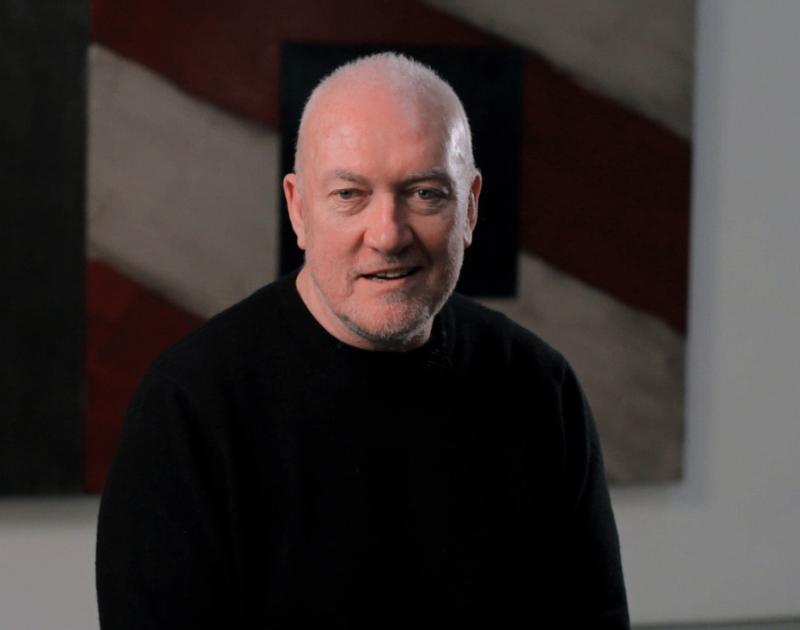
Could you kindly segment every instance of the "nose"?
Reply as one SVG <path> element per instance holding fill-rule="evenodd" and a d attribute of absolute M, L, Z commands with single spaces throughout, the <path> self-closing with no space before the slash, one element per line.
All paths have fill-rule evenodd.
<path fill-rule="evenodd" d="M 392 193 L 386 193 L 373 200 L 372 206 L 366 214 L 366 223 L 364 235 L 364 241 L 367 246 L 385 255 L 396 255 L 402 253 L 413 241 L 413 233 L 408 221 L 407 212 Z"/>

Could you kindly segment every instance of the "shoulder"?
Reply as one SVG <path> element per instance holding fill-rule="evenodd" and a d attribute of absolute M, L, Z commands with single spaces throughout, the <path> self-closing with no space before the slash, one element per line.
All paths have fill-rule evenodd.
<path fill-rule="evenodd" d="M 513 369 L 521 369 L 528 373 L 532 370 L 549 379 L 560 382 L 570 368 L 562 354 L 532 331 L 520 325 L 501 312 L 487 307 L 474 300 L 455 293 L 449 302 L 458 347 L 473 360 L 484 360 L 491 359 L 499 361 Z"/>
<path fill-rule="evenodd" d="M 209 380 L 233 380 L 270 354 L 270 344 L 285 337 L 280 330 L 286 323 L 281 310 L 287 290 L 288 278 L 283 278 L 259 289 L 249 296 L 212 317 L 199 327 L 162 352 L 151 364 L 149 373 L 159 375 L 180 385 L 193 384 L 200 387 Z"/>

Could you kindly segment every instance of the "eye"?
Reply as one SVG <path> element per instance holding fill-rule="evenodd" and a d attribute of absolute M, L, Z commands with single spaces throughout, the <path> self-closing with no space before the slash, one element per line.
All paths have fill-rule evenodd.
<path fill-rule="evenodd" d="M 367 202 L 370 195 L 370 190 L 355 186 L 346 188 L 332 189 L 328 194 L 328 199 L 331 208 L 338 213 L 347 215 L 356 213 L 362 209 Z"/>
<path fill-rule="evenodd" d="M 335 191 L 336 196 L 341 200 L 346 201 L 351 200 L 356 197 L 358 193 L 358 189 L 349 188 L 351 189 L 342 189 Z"/>
<path fill-rule="evenodd" d="M 449 198 L 448 191 L 435 187 L 419 187 L 411 190 L 409 199 L 411 203 L 421 209 L 428 210 L 438 209 L 446 204 Z"/>

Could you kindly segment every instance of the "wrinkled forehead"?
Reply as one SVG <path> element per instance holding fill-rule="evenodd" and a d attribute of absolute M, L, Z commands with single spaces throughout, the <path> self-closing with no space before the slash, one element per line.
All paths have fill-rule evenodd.
<path fill-rule="evenodd" d="M 352 85 L 342 81 L 336 85 L 327 86 L 311 104 L 301 128 L 301 147 L 298 166 L 303 170 L 312 169 L 327 161 L 333 154 L 347 152 L 351 157 L 376 155 L 382 146 L 386 152 L 383 157 L 405 150 L 421 152 L 430 163 L 427 167 L 441 167 L 451 171 L 454 178 L 470 154 L 468 125 L 443 95 L 421 89 L 403 88 L 391 84 L 376 82 L 360 82 Z"/>
<path fill-rule="evenodd" d="M 392 86 L 363 84 L 349 87 L 345 85 L 333 87 L 322 93 L 309 113 L 306 130 L 311 137 L 344 128 L 372 133 L 388 127 L 402 127 L 411 131 L 445 138 L 452 123 L 452 116 L 443 102 L 418 91 L 400 89 Z"/>

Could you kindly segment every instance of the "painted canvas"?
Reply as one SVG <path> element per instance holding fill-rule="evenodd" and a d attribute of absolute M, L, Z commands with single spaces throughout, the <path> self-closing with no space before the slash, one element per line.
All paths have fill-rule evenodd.
<path fill-rule="evenodd" d="M 94 0 L 88 17 L 86 185 L 86 206 L 73 242 L 85 255 L 86 283 L 84 376 L 71 391 L 86 404 L 74 413 L 72 456 L 85 461 L 76 487 L 100 490 L 127 402 L 149 361 L 164 347 L 222 309 L 278 276 L 282 268 L 280 182 L 291 124 L 282 118 L 282 80 L 291 47 L 348 47 L 489 51 L 514 51 L 517 79 L 496 81 L 493 90 L 507 89 L 509 110 L 516 99 L 518 130 L 506 159 L 493 157 L 482 165 L 488 186 L 507 187 L 505 197 L 484 197 L 481 221 L 498 223 L 497 249 L 505 262 L 486 278 L 461 288 L 517 319 L 564 352 L 584 385 L 598 421 L 610 480 L 619 483 L 668 481 L 681 478 L 684 361 L 688 255 L 693 2 L 606 3 L 545 1 L 492 4 L 449 1 L 332 2 L 235 0 L 228 3 L 157 2 L 153 0 Z M 35 448 L 7 441 L 12 425 L 5 416 L 3 449 L 38 454 Z M 13 382 L 18 391 L 34 391 L 32 382 Z M 41 413 L 31 405 L 19 417 Z M 83 293 L 82 281 L 71 279 L 77 293 Z"/>

